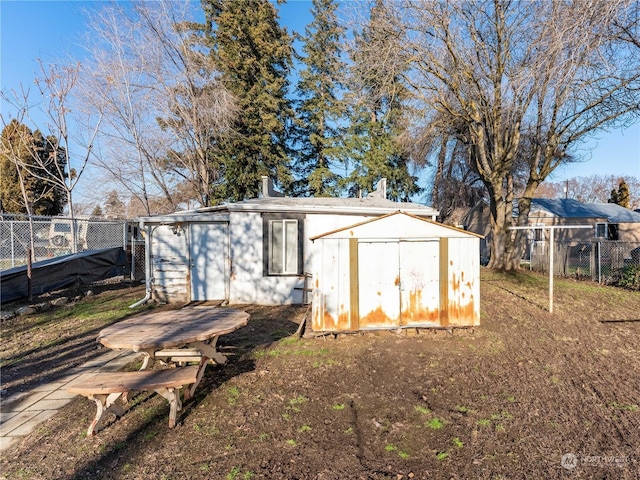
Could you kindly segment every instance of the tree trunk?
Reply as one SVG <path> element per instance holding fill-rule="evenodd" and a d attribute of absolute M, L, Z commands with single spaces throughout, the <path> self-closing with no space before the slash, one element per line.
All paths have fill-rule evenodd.
<path fill-rule="evenodd" d="M 446 146 L 448 138 L 447 136 L 443 135 L 438 155 L 432 195 L 432 202 L 435 208 L 441 210 L 442 206 L 440 199 L 440 190 L 443 180 L 443 174 L 447 151 L 446 150 Z M 440 210 L 440 221 L 442 222 L 445 220 L 443 212 Z"/>
<path fill-rule="evenodd" d="M 491 259 L 488 267 L 502 270 L 511 271 L 520 269 L 520 266 L 525 246 L 526 230 L 510 230 L 507 228 L 514 223 L 518 226 L 525 226 L 529 225 L 529 215 L 534 193 L 537 185 L 529 187 L 527 187 L 522 197 L 518 199 L 518 215 L 515 222 L 513 220 L 513 200 L 503 201 L 501 197 L 493 200 L 497 204 L 500 202 L 502 206 L 495 210 L 500 213 L 497 218 L 502 220 L 502 222 L 494 221 L 492 212 L 491 235 Z"/>
<path fill-rule="evenodd" d="M 490 189 L 491 198 L 490 205 L 491 226 L 490 241 L 490 260 L 488 266 L 490 268 L 503 270 L 507 269 L 506 257 L 508 233 L 507 228 L 510 224 L 508 217 L 511 213 L 511 207 L 507 205 L 500 192 L 496 192 L 494 189 Z"/>

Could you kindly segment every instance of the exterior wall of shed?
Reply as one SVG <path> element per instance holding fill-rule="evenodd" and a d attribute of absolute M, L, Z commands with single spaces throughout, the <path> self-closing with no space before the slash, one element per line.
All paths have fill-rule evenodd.
<path fill-rule="evenodd" d="M 476 326 L 480 324 L 480 276 L 478 250 L 479 252 L 479 238 L 442 238 L 440 242 L 440 290 L 441 314 L 440 318 L 441 326 Z"/>
<path fill-rule="evenodd" d="M 420 264 L 415 260 L 416 270 L 408 275 L 434 278 L 434 273 L 427 270 L 436 269 L 438 282 L 426 282 L 426 288 L 416 288 L 417 282 L 406 288 L 415 290 L 403 291 L 398 285 L 411 279 L 401 278 L 404 274 L 384 270 L 386 256 L 371 258 L 363 256 L 359 243 L 368 243 L 366 238 L 318 238 L 317 261 L 313 272 L 314 290 L 312 312 L 312 327 L 314 331 L 343 332 L 371 329 L 385 329 L 424 327 L 454 327 L 477 326 L 480 322 L 479 257 L 479 238 L 473 237 L 422 239 L 426 245 L 437 241 L 438 251 L 436 265 Z M 364 296 L 360 289 L 364 277 L 358 273 L 363 269 L 367 270 L 368 291 Z M 388 241 L 389 254 L 400 251 L 400 240 Z M 368 275 L 380 266 L 378 275 Z M 393 305 L 393 295 L 397 295 L 397 304 Z"/>
<path fill-rule="evenodd" d="M 316 260 L 313 277 L 312 330 L 317 331 L 355 331 L 359 329 L 359 317 L 355 294 L 352 289 L 351 273 L 357 274 L 357 260 L 351 265 L 352 251 L 352 241 L 348 239 L 321 239 L 317 241 Z"/>

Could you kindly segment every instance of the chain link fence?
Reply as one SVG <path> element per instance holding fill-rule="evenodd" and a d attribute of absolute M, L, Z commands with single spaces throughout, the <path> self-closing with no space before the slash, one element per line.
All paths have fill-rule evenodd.
<path fill-rule="evenodd" d="M 589 242 L 555 242 L 554 249 L 554 275 L 582 279 L 589 279 L 598 283 L 611 284 L 618 282 L 625 270 L 634 267 L 640 267 L 640 243 L 613 241 L 593 241 Z M 548 273 L 549 267 L 549 240 L 531 242 L 529 246 L 530 269 Z"/>
<path fill-rule="evenodd" d="M 133 247 L 132 236 L 128 222 L 123 220 L 104 220 L 82 217 L 71 218 L 67 217 L 56 217 L 9 215 L 0 215 L 0 271 L 27 264 L 28 252 L 33 244 L 33 262 L 76 252 L 113 247 L 121 247 L 128 251 L 133 260 L 144 262 L 144 245 L 141 252 L 137 246 L 134 252 L 127 247 Z M 144 266 L 138 274 L 144 275 Z"/>
<path fill-rule="evenodd" d="M 145 242 L 144 238 L 132 237 L 130 243 L 130 251 L 131 265 L 131 278 L 134 280 L 144 280 L 146 276 L 145 263 Z"/>

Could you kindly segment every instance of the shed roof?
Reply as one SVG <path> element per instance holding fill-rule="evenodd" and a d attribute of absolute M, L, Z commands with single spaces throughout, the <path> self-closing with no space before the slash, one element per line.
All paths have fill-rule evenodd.
<path fill-rule="evenodd" d="M 640 214 L 616 204 L 608 203 L 584 203 L 574 199 L 555 199 L 537 198 L 532 201 L 531 209 L 537 208 L 545 210 L 555 216 L 563 218 L 592 218 L 605 219 L 611 223 L 640 223 Z"/>
<path fill-rule="evenodd" d="M 385 237 L 394 238 L 402 236 L 402 227 L 414 227 L 410 232 L 408 236 L 413 237 L 420 237 L 425 235 L 424 230 L 416 229 L 415 228 L 415 222 L 422 222 L 422 225 L 428 226 L 428 234 L 435 234 L 439 236 L 472 237 L 482 238 L 484 236 L 447 225 L 418 216 L 412 214 L 398 209 L 397 211 L 378 217 L 370 219 L 348 226 L 312 237 L 312 241 L 322 238 L 332 237 L 339 238 L 346 236 L 357 236 L 364 228 L 375 223 L 390 224 L 383 227 L 382 233 Z"/>

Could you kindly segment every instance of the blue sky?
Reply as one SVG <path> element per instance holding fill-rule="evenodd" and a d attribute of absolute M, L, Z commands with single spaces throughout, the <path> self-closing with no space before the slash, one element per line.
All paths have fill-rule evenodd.
<path fill-rule="evenodd" d="M 61 59 L 76 58 L 83 53 L 81 43 L 85 28 L 84 10 L 100 8 L 106 3 L 101 1 L 58 1 L 0 0 L 0 87 L 3 91 L 31 85 L 39 68 L 36 60 L 40 58 L 46 63 L 53 63 Z M 623 131 L 600 132 L 595 139 L 586 142 L 578 154 L 584 161 L 559 168 L 550 179 L 558 181 L 578 176 L 601 175 L 632 175 L 640 178 L 640 122 Z M 280 8 L 280 16 L 284 25 L 303 34 L 304 26 L 312 19 L 309 10 L 312 2 L 291 0 Z M 3 115 L 7 114 L 6 105 L 2 104 Z"/>

